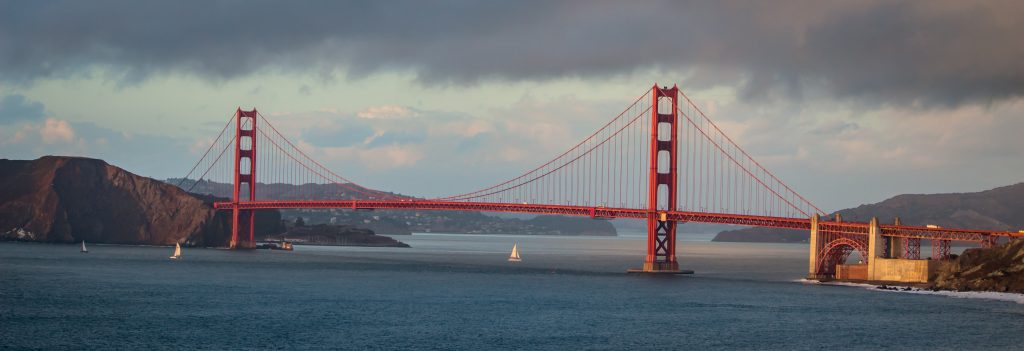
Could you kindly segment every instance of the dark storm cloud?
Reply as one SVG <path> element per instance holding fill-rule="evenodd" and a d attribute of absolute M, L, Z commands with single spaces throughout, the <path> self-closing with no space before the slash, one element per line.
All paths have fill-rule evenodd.
<path fill-rule="evenodd" d="M 211 80 L 230 79 L 266 69 L 330 74 L 337 69 L 353 77 L 386 70 L 412 71 L 425 84 L 470 84 L 483 80 L 542 80 L 565 77 L 604 77 L 654 67 L 690 72 L 696 83 L 738 85 L 749 98 L 782 93 L 794 98 L 810 90 L 866 102 L 955 105 L 965 102 L 986 102 L 1024 94 L 1024 20 L 1024 3 L 1012 1 L 975 2 L 942 0 L 914 2 L 865 1 L 825 3 L 801 1 L 757 2 L 622 2 L 566 1 L 464 2 L 400 1 L 332 2 L 226 1 L 174 2 L 62 1 L 5 2 L 0 12 L 0 76 L 9 82 L 29 83 L 38 78 L 72 76 L 93 67 L 108 67 L 129 82 L 164 73 L 185 72 Z"/>

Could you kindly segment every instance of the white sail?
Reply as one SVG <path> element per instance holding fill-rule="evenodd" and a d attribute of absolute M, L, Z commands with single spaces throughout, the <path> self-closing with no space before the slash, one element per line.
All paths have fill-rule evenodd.
<path fill-rule="evenodd" d="M 515 243 L 513 247 L 510 255 L 508 260 L 514 262 L 522 261 L 519 255 L 517 247 L 517 243 Z"/>
<path fill-rule="evenodd" d="M 84 239 L 81 244 L 81 252 L 85 253 L 89 252 L 88 251 L 86 247 Z"/>
<path fill-rule="evenodd" d="M 181 253 L 181 251 L 180 244 L 176 243 L 176 247 L 173 255 L 169 257 L 172 259 L 177 259 L 180 257 Z"/>

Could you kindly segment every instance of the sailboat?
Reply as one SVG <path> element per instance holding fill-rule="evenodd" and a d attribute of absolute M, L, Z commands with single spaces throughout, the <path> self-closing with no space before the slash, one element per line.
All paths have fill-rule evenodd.
<path fill-rule="evenodd" d="M 508 261 L 513 262 L 520 262 L 521 260 L 517 247 L 517 243 L 515 243 L 513 247 L 510 255 L 508 259 Z"/>
<path fill-rule="evenodd" d="M 181 254 L 181 250 L 180 245 L 179 243 L 176 243 L 176 247 L 174 252 L 172 256 L 168 257 L 171 259 L 176 259 L 180 258 Z"/>
<path fill-rule="evenodd" d="M 81 248 L 80 252 L 83 253 L 88 253 L 85 243 L 84 239 L 81 244 Z"/>

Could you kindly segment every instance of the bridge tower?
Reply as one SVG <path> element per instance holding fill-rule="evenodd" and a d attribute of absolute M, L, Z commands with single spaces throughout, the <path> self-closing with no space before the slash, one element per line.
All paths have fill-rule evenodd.
<path fill-rule="evenodd" d="M 678 86 L 662 88 L 655 84 L 652 92 L 650 150 L 648 192 L 648 207 L 650 211 L 647 220 L 647 252 L 642 271 L 648 273 L 681 273 L 676 257 L 676 234 L 677 222 L 667 219 L 667 212 L 676 210 L 677 200 L 677 181 L 678 96 Z"/>
<path fill-rule="evenodd" d="M 257 112 L 255 108 L 251 111 L 244 111 L 238 108 L 235 115 L 236 123 L 236 135 L 235 142 L 233 202 L 237 205 L 241 201 L 254 201 L 256 196 L 256 130 Z M 255 228 L 255 210 L 243 210 L 235 206 L 232 212 L 232 220 L 231 237 L 229 248 L 234 249 L 248 249 L 255 248 L 254 232 Z"/>

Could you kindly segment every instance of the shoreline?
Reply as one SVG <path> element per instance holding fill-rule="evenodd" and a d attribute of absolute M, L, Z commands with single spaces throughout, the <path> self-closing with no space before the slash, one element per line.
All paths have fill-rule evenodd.
<path fill-rule="evenodd" d="M 133 244 L 99 243 L 92 243 L 86 242 L 89 247 L 96 246 L 140 247 L 165 248 L 173 248 L 174 245 Z M 50 245 L 62 245 L 77 246 L 81 242 L 73 242 L 69 243 L 61 242 L 18 241 L 14 240 L 9 240 L 5 241 L 0 241 L 0 244 L 6 243 L 23 244 Z M 300 244 L 292 242 L 293 245 L 312 246 L 343 246 L 366 247 L 393 247 L 406 248 L 412 246 L 408 246 L 384 245 L 346 244 L 307 244 L 309 243 Z M 193 249 L 230 250 L 227 247 L 213 246 L 181 246 Z M 248 249 L 251 250 L 262 250 L 260 249 Z"/>
<path fill-rule="evenodd" d="M 158 247 L 163 248 L 174 247 L 174 244 L 163 245 L 149 244 L 129 244 L 107 243 L 97 243 L 86 241 L 87 246 L 112 246 L 135 247 Z M 79 245 L 82 241 L 70 242 L 57 242 L 35 241 L 7 240 L 0 240 L 0 243 L 34 244 L 47 245 Z M 182 247 L 197 248 L 201 248 L 218 249 L 223 247 L 205 246 L 184 246 Z"/>
<path fill-rule="evenodd" d="M 921 284 L 879 284 L 864 282 L 840 281 L 819 281 L 803 278 L 794 281 L 802 284 L 853 287 L 881 292 L 902 293 L 921 295 L 943 296 L 952 298 L 977 299 L 1011 302 L 1019 304 L 1024 304 L 1024 294 L 1018 293 L 999 292 L 989 291 L 968 291 L 936 290 L 918 287 L 912 285 L 923 285 Z M 894 287 L 892 289 L 882 287 Z"/>
<path fill-rule="evenodd" d="M 293 246 L 326 246 L 349 247 L 386 247 L 407 248 L 411 248 L 411 246 L 400 241 L 398 241 L 399 244 L 376 245 L 370 244 L 327 244 L 305 243 L 301 243 L 291 242 Z"/>

